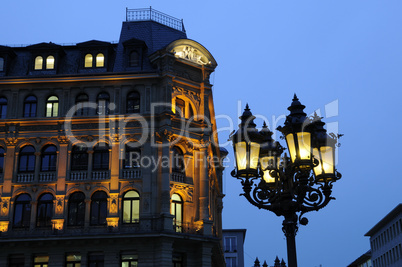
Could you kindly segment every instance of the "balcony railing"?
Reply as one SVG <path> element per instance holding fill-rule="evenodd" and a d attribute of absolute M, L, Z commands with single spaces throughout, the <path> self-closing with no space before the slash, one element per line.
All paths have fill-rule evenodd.
<path fill-rule="evenodd" d="M 149 7 L 151 8 L 137 9 L 126 9 L 126 21 L 154 21 L 162 24 L 169 27 L 180 31 L 185 32 L 182 20 L 175 18 L 171 16 L 158 11 Z"/>
<path fill-rule="evenodd" d="M 17 182 L 25 183 L 26 182 L 33 182 L 34 180 L 35 174 L 33 173 L 20 173 L 22 174 L 17 174 Z"/>
<path fill-rule="evenodd" d="M 110 178 L 109 171 L 107 170 L 105 171 L 93 171 L 92 174 L 92 180 L 103 180 L 108 179 Z"/>
<path fill-rule="evenodd" d="M 122 178 L 125 179 L 136 179 L 141 178 L 141 169 L 139 168 L 135 168 L 133 169 L 126 169 L 122 171 Z"/>
<path fill-rule="evenodd" d="M 56 173 L 54 172 L 43 172 L 39 173 L 39 182 L 48 182 L 55 181 L 56 179 Z"/>
<path fill-rule="evenodd" d="M 82 181 L 87 180 L 88 175 L 87 171 L 71 171 L 70 174 L 70 181 Z"/>
<path fill-rule="evenodd" d="M 174 170 L 171 174 L 171 181 L 177 182 L 184 183 L 185 179 L 185 174 L 178 172 L 174 172 Z"/>

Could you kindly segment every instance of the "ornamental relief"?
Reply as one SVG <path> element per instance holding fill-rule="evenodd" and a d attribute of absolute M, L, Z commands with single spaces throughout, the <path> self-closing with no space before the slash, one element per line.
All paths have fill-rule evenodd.
<path fill-rule="evenodd" d="M 173 96 L 171 97 L 174 97 L 178 95 L 183 95 L 190 99 L 196 107 L 198 111 L 200 104 L 201 97 L 200 99 L 200 94 L 189 90 L 186 90 L 180 87 L 174 86 L 173 89 Z"/>
<path fill-rule="evenodd" d="M 175 47 L 172 51 L 174 54 L 176 58 L 180 58 L 189 61 L 200 65 L 204 65 L 208 64 L 208 60 L 206 56 L 202 54 L 199 50 L 191 46 L 186 45 L 182 45 L 182 46 Z"/>
<path fill-rule="evenodd" d="M 1 216 L 7 217 L 9 213 L 10 197 L 2 197 L 1 200 L 1 206 L 0 213 L 1 211 Z"/>
<path fill-rule="evenodd" d="M 193 202 L 193 198 L 194 188 L 191 186 L 184 185 L 180 184 L 170 184 L 171 190 L 172 193 L 179 192 L 185 195 L 185 201 L 188 202 Z"/>

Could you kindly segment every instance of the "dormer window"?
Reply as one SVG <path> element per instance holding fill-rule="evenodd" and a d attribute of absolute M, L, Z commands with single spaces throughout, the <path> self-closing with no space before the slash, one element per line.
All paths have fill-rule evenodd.
<path fill-rule="evenodd" d="M 85 55 L 84 63 L 84 67 L 87 68 L 92 68 L 94 65 L 95 62 L 95 66 L 95 67 L 99 68 L 104 67 L 105 63 L 105 57 L 103 53 L 98 53 L 95 58 L 95 61 L 94 63 L 94 59 L 93 55 L 88 53 L 88 54 Z"/>
<path fill-rule="evenodd" d="M 0 57 L 0 72 L 4 71 L 4 58 L 2 57 Z"/>
<path fill-rule="evenodd" d="M 48 70 L 53 70 L 55 66 L 55 60 L 54 56 L 50 55 L 46 57 L 46 65 L 44 66 L 44 61 L 42 56 L 37 56 L 35 59 L 34 70 L 43 70 L 45 66 L 45 68 Z"/>
<path fill-rule="evenodd" d="M 135 67 L 139 66 L 140 61 L 139 59 L 140 57 L 138 52 L 137 51 L 133 51 L 130 53 L 129 62 L 129 66 L 131 67 Z"/>

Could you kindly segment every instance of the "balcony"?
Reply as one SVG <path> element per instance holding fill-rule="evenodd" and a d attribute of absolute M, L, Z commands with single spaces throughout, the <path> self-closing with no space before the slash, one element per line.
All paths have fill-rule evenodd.
<path fill-rule="evenodd" d="M 180 31 L 185 32 L 182 20 L 175 18 L 171 16 L 158 11 L 149 7 L 151 8 L 135 9 L 126 9 L 126 21 L 154 21 L 169 27 Z"/>
<path fill-rule="evenodd" d="M 171 175 L 170 176 L 170 180 L 175 182 L 184 183 L 185 181 L 185 177 L 186 177 L 184 173 L 172 171 Z"/>
<path fill-rule="evenodd" d="M 121 178 L 124 179 L 137 179 L 141 178 L 141 168 L 133 168 L 131 169 L 126 169 L 122 170 L 122 173 Z"/>
<path fill-rule="evenodd" d="M 109 170 L 106 170 L 102 171 L 94 171 L 93 170 L 91 179 L 94 180 L 103 180 L 110 179 L 110 175 Z"/>
<path fill-rule="evenodd" d="M 87 180 L 88 176 L 88 172 L 86 171 L 71 171 L 70 174 L 70 179 L 68 180 L 73 181 L 83 181 Z"/>
<path fill-rule="evenodd" d="M 39 182 L 48 182 L 55 181 L 56 179 L 56 172 L 42 172 L 40 173 L 39 174 Z"/>
<path fill-rule="evenodd" d="M 18 176 L 17 177 L 16 182 L 21 183 L 27 183 L 32 182 L 34 181 L 35 173 L 20 173 L 16 175 Z"/>

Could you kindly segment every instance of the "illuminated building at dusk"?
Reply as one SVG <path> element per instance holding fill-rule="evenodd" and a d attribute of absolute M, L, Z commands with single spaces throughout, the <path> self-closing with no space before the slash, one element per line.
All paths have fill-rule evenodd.
<path fill-rule="evenodd" d="M 93 40 L 72 45 L 42 43 L 26 46 L 0 46 L 0 198 L 0 266 L 125 266 L 189 266 L 224 266 L 224 259 L 220 241 L 222 233 L 222 168 L 220 163 L 228 151 L 219 150 L 210 76 L 218 65 L 207 49 L 197 42 L 187 38 L 182 21 L 151 9 L 127 10 L 127 20 L 123 23 L 119 42 L 115 43 Z"/>

